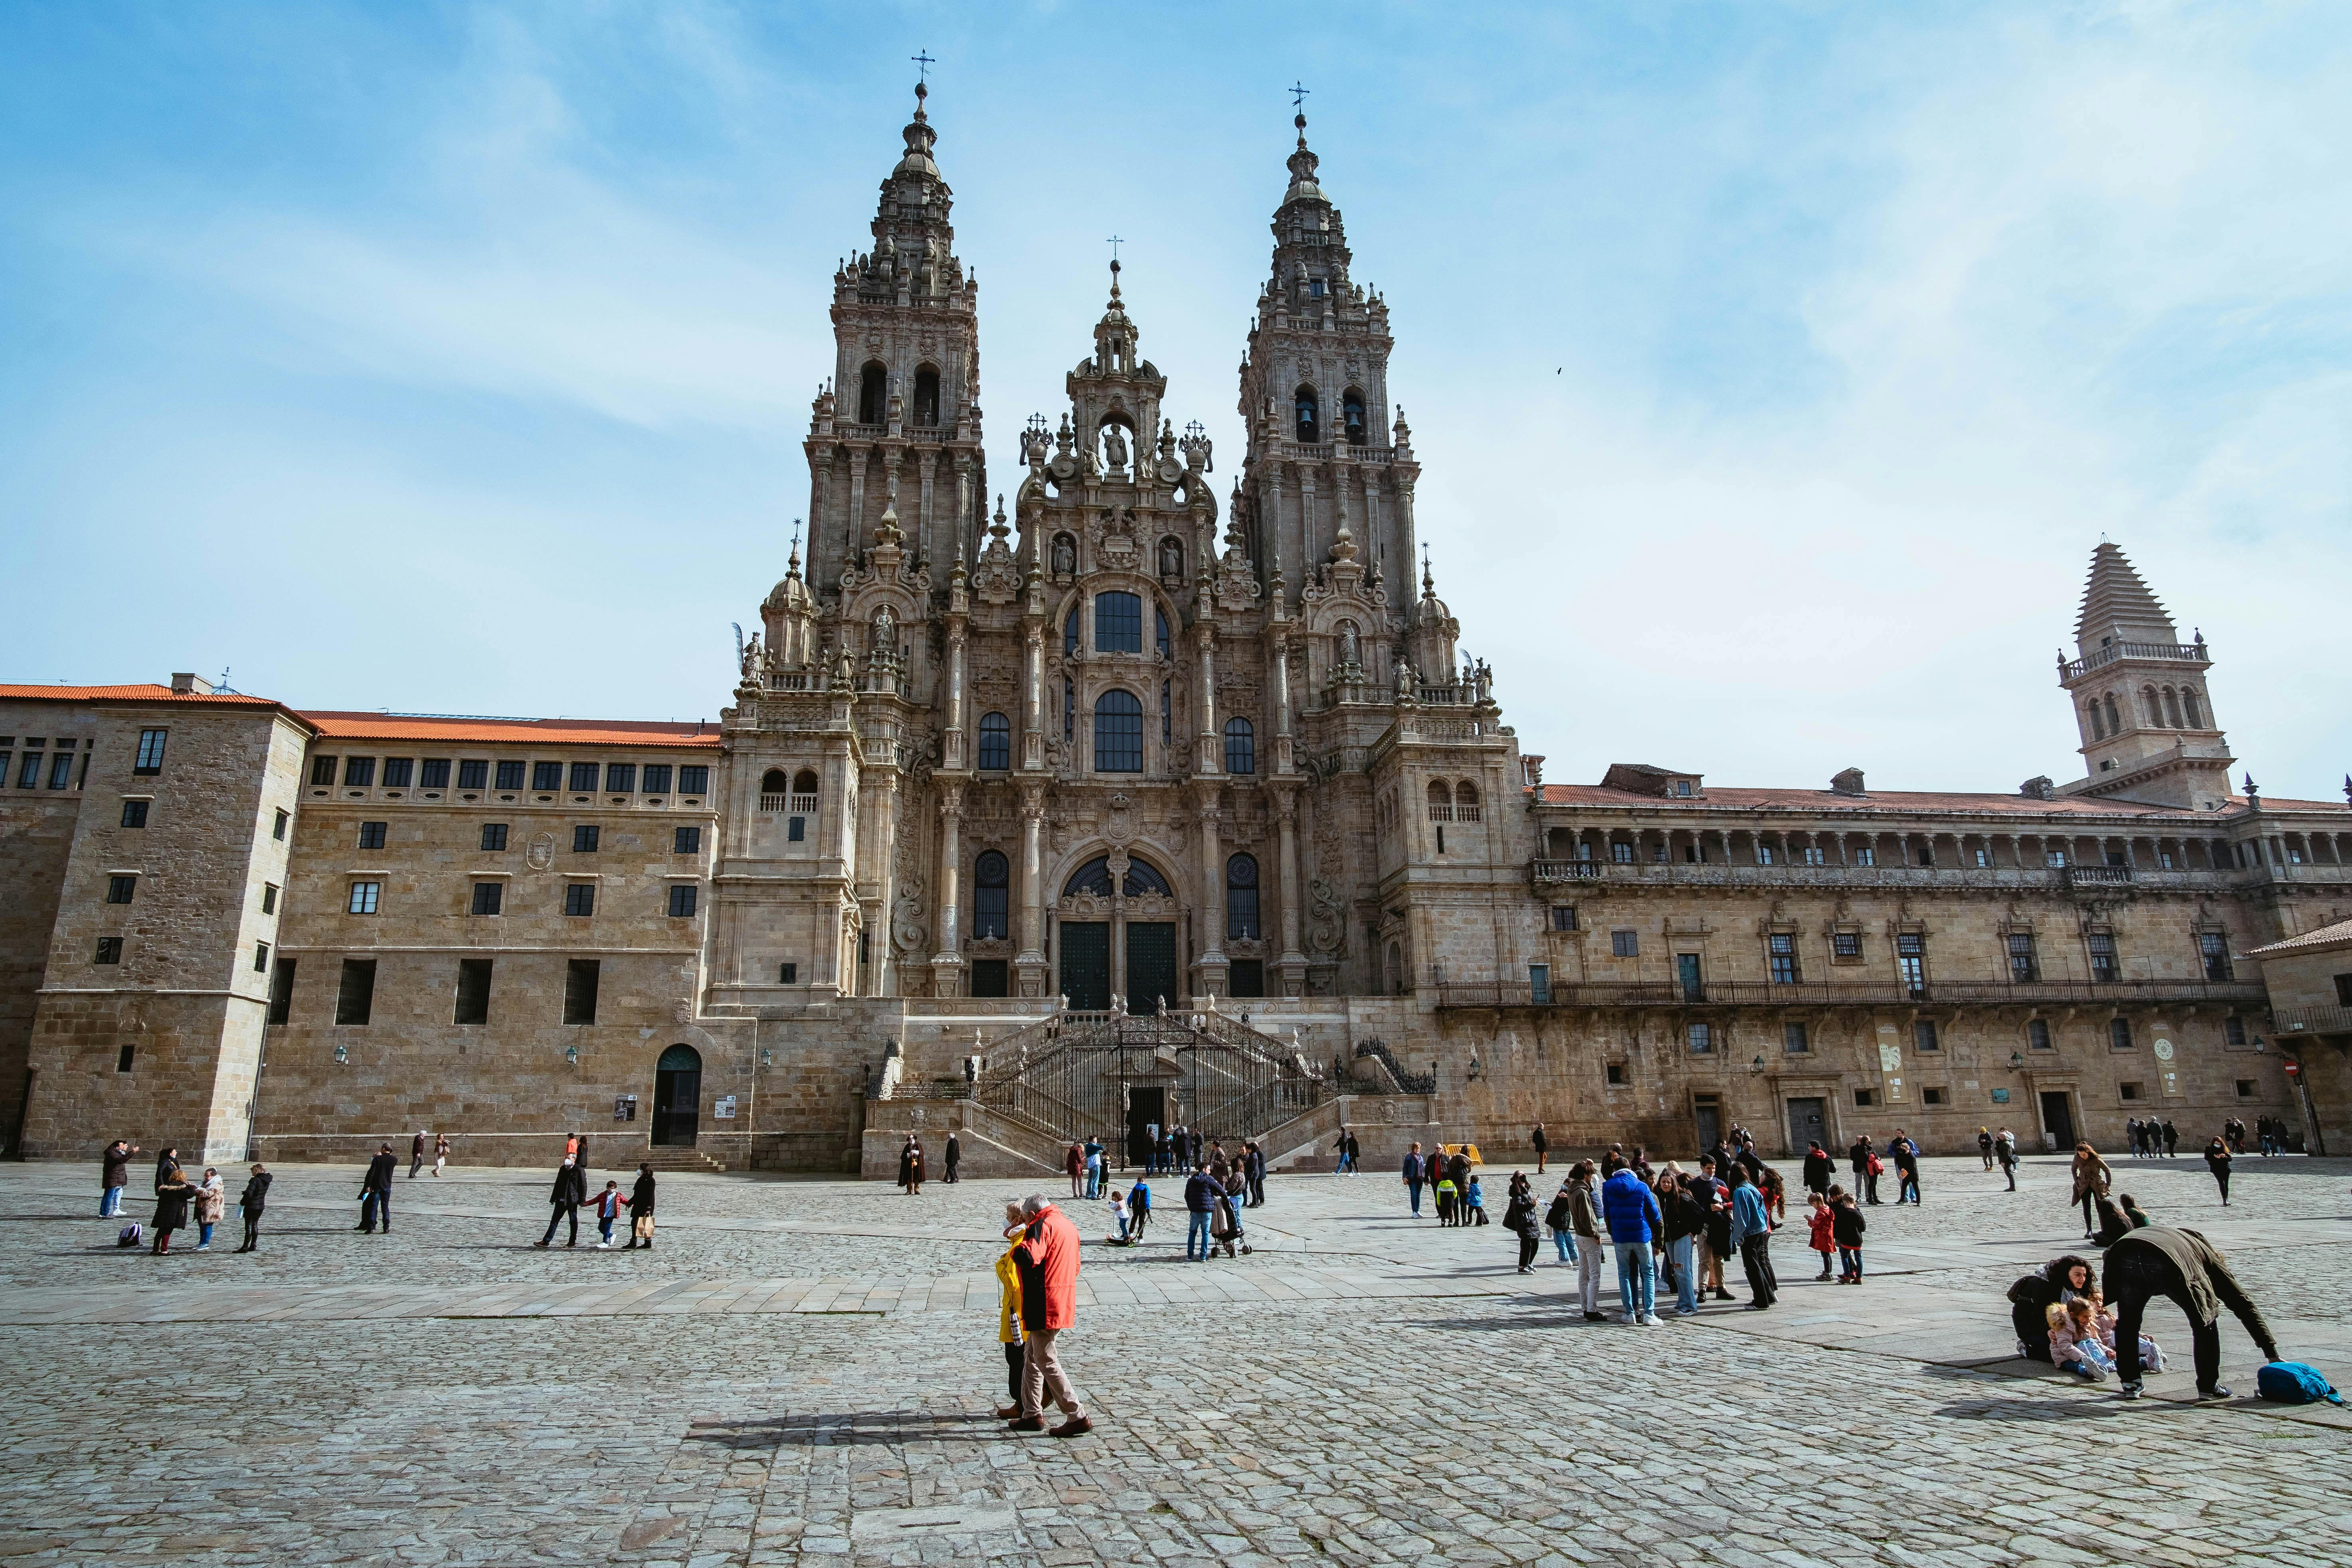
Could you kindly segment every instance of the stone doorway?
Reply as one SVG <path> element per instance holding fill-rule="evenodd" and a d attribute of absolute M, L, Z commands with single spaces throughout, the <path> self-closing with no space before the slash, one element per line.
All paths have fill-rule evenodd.
<path fill-rule="evenodd" d="M 657 1061 L 650 1142 L 657 1146 L 693 1146 L 698 1129 L 699 1086 L 702 1066 L 699 1053 L 691 1046 L 677 1044 L 666 1048 Z"/>
<path fill-rule="evenodd" d="M 1111 973 L 1108 921 L 1061 921 L 1058 928 L 1059 990 L 1072 1010 L 1085 1012 L 1108 1011 L 1110 1005 Z"/>
<path fill-rule="evenodd" d="M 1160 1012 L 1162 1002 L 1173 1003 L 1178 996 L 1175 927 L 1172 922 L 1142 922 L 1130 921 L 1126 923 L 1126 952 L 1127 1005 L 1129 1014 L 1149 1016 Z"/>

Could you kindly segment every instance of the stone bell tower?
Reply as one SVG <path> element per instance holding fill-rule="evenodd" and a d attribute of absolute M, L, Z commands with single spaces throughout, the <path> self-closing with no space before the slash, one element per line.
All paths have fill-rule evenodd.
<path fill-rule="evenodd" d="M 2175 624 L 2117 546 L 2102 541 L 2095 552 L 2076 628 L 2077 658 L 2058 657 L 2060 684 L 2072 697 L 2088 774 L 2066 792 L 2196 809 L 2212 809 L 2228 799 L 2231 757 L 2206 689 L 2211 658 L 2200 632 L 2188 645 L 2179 643 Z"/>
<path fill-rule="evenodd" d="M 913 563 L 944 574 L 950 560 L 977 554 L 986 489 L 979 392 L 976 281 L 954 253 L 950 191 L 931 154 L 937 139 L 923 106 L 928 88 L 918 84 L 915 114 L 903 130 L 904 153 L 881 185 L 870 250 L 854 255 L 836 270 L 832 314 L 836 342 L 836 372 L 816 395 L 805 447 L 811 473 L 808 556 L 810 583 L 821 598 L 835 596 L 844 570 L 861 563 L 885 510 L 894 509 Z"/>

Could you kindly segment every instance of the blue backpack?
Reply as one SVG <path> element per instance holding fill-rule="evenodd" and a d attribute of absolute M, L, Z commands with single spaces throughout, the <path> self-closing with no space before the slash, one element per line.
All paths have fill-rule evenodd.
<path fill-rule="evenodd" d="M 2272 1363 L 2262 1367 L 2258 1374 L 2257 1386 L 2261 1397 L 2268 1401 L 2296 1405 L 2311 1404 L 2324 1400 L 2340 1405 L 2345 1402 L 2322 1373 L 2309 1364 L 2290 1363 Z"/>

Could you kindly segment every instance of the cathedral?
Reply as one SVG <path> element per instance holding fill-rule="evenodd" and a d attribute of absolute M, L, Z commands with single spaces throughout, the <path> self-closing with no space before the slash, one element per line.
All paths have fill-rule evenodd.
<path fill-rule="evenodd" d="M 1238 374 L 1246 445 L 1227 476 L 1150 358 L 1112 263 L 1106 303 L 1058 414 L 1018 432 L 1018 470 L 992 483 L 982 446 L 977 282 L 954 247 L 951 202 L 921 89 L 863 247 L 833 277 L 834 363 L 811 407 L 807 515 L 715 722 L 495 720 L 298 709 L 179 675 L 167 685 L 0 686 L 0 1089 L 16 1153 L 82 1156 L 119 1135 L 220 1158 L 344 1159 L 429 1127 L 477 1163 L 534 1163 L 585 1126 L 607 1160 L 877 1172 L 907 1136 L 958 1131 L 974 1172 L 1052 1171 L 1071 1137 L 1138 1142 L 1171 1122 L 1263 1140 L 1279 1165 L 1312 1167 L 1345 1126 L 1381 1158 L 1411 1142 L 1474 1142 L 1503 1159 L 1542 1121 L 1556 1149 L 1626 1139 L 1682 1154 L 1744 1126 L 1775 1156 L 1905 1129 L 1932 1152 L 1969 1149 L 1987 1124 L 2053 1150 L 2159 1115 L 2192 1137 L 2261 1113 L 2342 1139 L 2342 1061 L 2352 1044 L 2352 973 L 2334 977 L 2344 1005 L 2273 1007 L 2263 955 L 2352 920 L 2352 804 L 2269 799 L 2232 776 L 2201 629 L 2188 641 L 2117 546 L 2099 545 L 2057 681 L 2081 731 L 2082 777 L 1994 794 L 1873 791 L 1856 767 L 1811 787 L 1729 785 L 1670 763 L 1617 763 L 1591 784 L 1549 782 L 1502 718 L 1489 668 L 1465 662 L 1415 533 L 1417 459 L 1388 380 L 1389 303 L 1361 282 L 1300 115 Z"/>

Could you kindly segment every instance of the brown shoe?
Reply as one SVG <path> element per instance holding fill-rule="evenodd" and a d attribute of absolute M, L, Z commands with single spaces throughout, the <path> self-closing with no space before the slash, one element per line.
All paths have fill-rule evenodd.
<path fill-rule="evenodd" d="M 1083 1415 L 1079 1415 L 1051 1429 L 1051 1436 L 1059 1438 L 1073 1437 L 1089 1433 L 1092 1429 L 1090 1419 Z"/>
<path fill-rule="evenodd" d="M 1008 1405 L 995 1409 L 996 1418 L 1009 1421 L 1020 1418 L 1021 1412 L 1019 1405 Z"/>
<path fill-rule="evenodd" d="M 1042 1416 L 1034 1415 L 1016 1417 L 1008 1423 L 1008 1429 L 1016 1432 L 1037 1432 L 1046 1430 Z"/>

